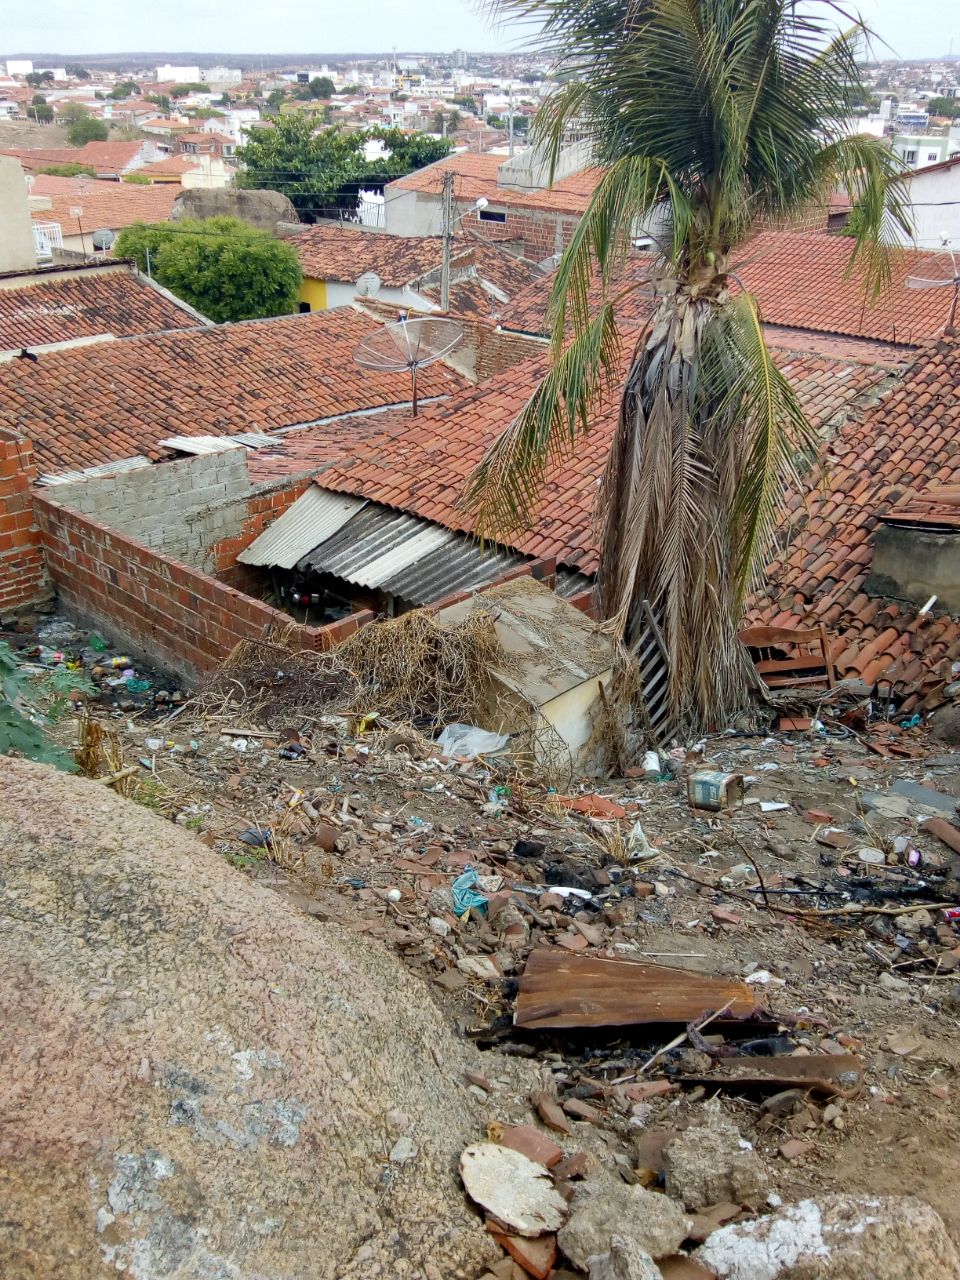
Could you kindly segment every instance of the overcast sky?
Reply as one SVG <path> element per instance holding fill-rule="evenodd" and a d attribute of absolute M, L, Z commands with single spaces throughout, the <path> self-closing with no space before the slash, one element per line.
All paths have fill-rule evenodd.
<path fill-rule="evenodd" d="M 29 51 L 73 54 L 144 50 L 231 51 L 241 53 L 384 51 L 395 45 L 402 49 L 441 51 L 508 49 L 515 46 L 515 35 L 508 30 L 496 31 L 467 0 L 161 0 L 154 4 L 118 3 L 114 0 L 46 0 L 35 5 L 8 0 L 0 29 L 3 54 Z M 894 51 L 880 56 L 921 57 L 948 53 L 953 33 L 956 53 L 960 53 L 960 22 L 953 4 L 942 0 L 862 0 L 864 17 Z"/>

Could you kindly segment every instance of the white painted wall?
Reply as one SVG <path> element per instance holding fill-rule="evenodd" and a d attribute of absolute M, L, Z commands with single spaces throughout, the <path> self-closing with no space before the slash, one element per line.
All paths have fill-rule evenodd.
<path fill-rule="evenodd" d="M 398 309 L 416 309 L 420 311 L 429 311 L 437 308 L 434 302 L 408 288 L 388 287 L 382 286 L 375 296 L 377 302 L 395 304 Z M 327 309 L 350 305 L 357 295 L 355 283 L 349 282 L 326 281 Z"/>
<path fill-rule="evenodd" d="M 941 235 L 946 234 L 952 242 L 955 251 L 960 252 L 960 161 L 950 167 L 917 172 L 909 179 L 909 194 L 912 205 L 914 236 L 913 242 L 901 232 L 894 231 L 900 243 L 907 244 L 914 243 L 921 249 L 940 249 Z"/>
<path fill-rule="evenodd" d="M 402 236 L 430 236 L 442 234 L 442 211 L 440 198 L 432 194 L 406 190 L 388 185 L 385 189 L 385 229 L 390 233 Z"/>
<path fill-rule="evenodd" d="M 36 267 L 37 263 L 26 183 L 20 162 L 15 158 L 0 155 L 0 271 L 22 270 Z"/>

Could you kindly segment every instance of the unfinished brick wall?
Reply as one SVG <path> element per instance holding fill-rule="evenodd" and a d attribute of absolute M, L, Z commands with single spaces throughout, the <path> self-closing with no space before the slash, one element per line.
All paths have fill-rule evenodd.
<path fill-rule="evenodd" d="M 0 614 L 36 602 L 49 594 L 49 582 L 44 563 L 39 529 L 36 522 L 31 491 L 37 475 L 31 442 L 0 427 Z"/>
<path fill-rule="evenodd" d="M 176 560 L 45 496 L 36 496 L 35 509 L 49 569 L 65 610 L 80 622 L 106 632 L 113 641 L 182 676 L 189 685 L 220 665 L 239 640 L 261 638 L 267 631 L 295 625 L 293 640 L 302 647 L 323 649 L 343 639 L 374 618 L 368 611 L 319 629 L 295 624 L 291 617 L 186 564 Z"/>
<path fill-rule="evenodd" d="M 522 245 L 523 256 L 537 262 L 561 252 L 567 245 L 579 220 L 579 215 L 542 210 L 519 208 L 513 205 L 499 207 L 491 202 L 490 211 L 505 213 L 506 222 L 470 221 L 469 232 L 489 240 L 515 242 Z"/>
<path fill-rule="evenodd" d="M 263 580 L 263 570 L 237 562 L 237 555 L 248 546 L 310 486 L 312 479 L 305 476 L 288 487 L 258 492 L 246 499 L 244 520 L 238 534 L 224 538 L 212 544 L 208 549 L 209 568 L 218 578 L 241 591 L 255 590 Z"/>
<path fill-rule="evenodd" d="M 122 473 L 114 477 L 92 478 L 56 487 L 56 500 L 62 505 L 86 514 L 150 547 L 204 570 L 215 570 L 208 548 L 217 542 L 239 536 L 248 515 L 247 506 L 250 490 L 245 449 L 228 447 L 213 453 L 192 456 Z"/>

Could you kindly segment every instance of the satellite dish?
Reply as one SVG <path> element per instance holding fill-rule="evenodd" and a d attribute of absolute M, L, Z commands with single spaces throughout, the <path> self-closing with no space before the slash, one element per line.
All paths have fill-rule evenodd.
<path fill-rule="evenodd" d="M 112 230 L 103 228 L 93 232 L 91 239 L 94 250 L 102 252 L 109 250 L 113 245 L 116 239 L 116 235 Z"/>
<path fill-rule="evenodd" d="M 355 286 L 357 295 L 361 297 L 373 297 L 378 293 L 381 287 L 382 283 L 380 276 L 374 271 L 366 271 L 358 279 Z"/>
<path fill-rule="evenodd" d="M 417 374 L 419 370 L 441 359 L 456 347 L 463 337 L 463 327 L 452 320 L 429 317 L 411 320 L 405 319 L 386 326 L 360 341 L 354 351 L 354 361 L 362 367 L 383 372 L 409 370 L 411 375 L 413 416 L 417 416 Z"/>
<path fill-rule="evenodd" d="M 907 276 L 905 282 L 908 288 L 923 290 L 953 288 L 953 296 L 949 318 L 946 328 L 948 333 L 953 331 L 960 295 L 960 267 L 948 236 L 944 234 L 941 238 L 943 249 L 942 253 L 931 255 L 928 262 L 928 268 L 931 272 L 930 277 Z"/>

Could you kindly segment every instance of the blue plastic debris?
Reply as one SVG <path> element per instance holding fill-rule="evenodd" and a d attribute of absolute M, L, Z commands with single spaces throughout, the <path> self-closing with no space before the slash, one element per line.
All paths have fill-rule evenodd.
<path fill-rule="evenodd" d="M 487 900 L 485 896 L 474 888 L 478 878 L 478 873 L 475 867 L 469 867 L 452 883 L 451 890 L 455 912 L 458 917 L 463 915 L 471 908 L 475 908 L 479 911 L 487 911 Z"/>

